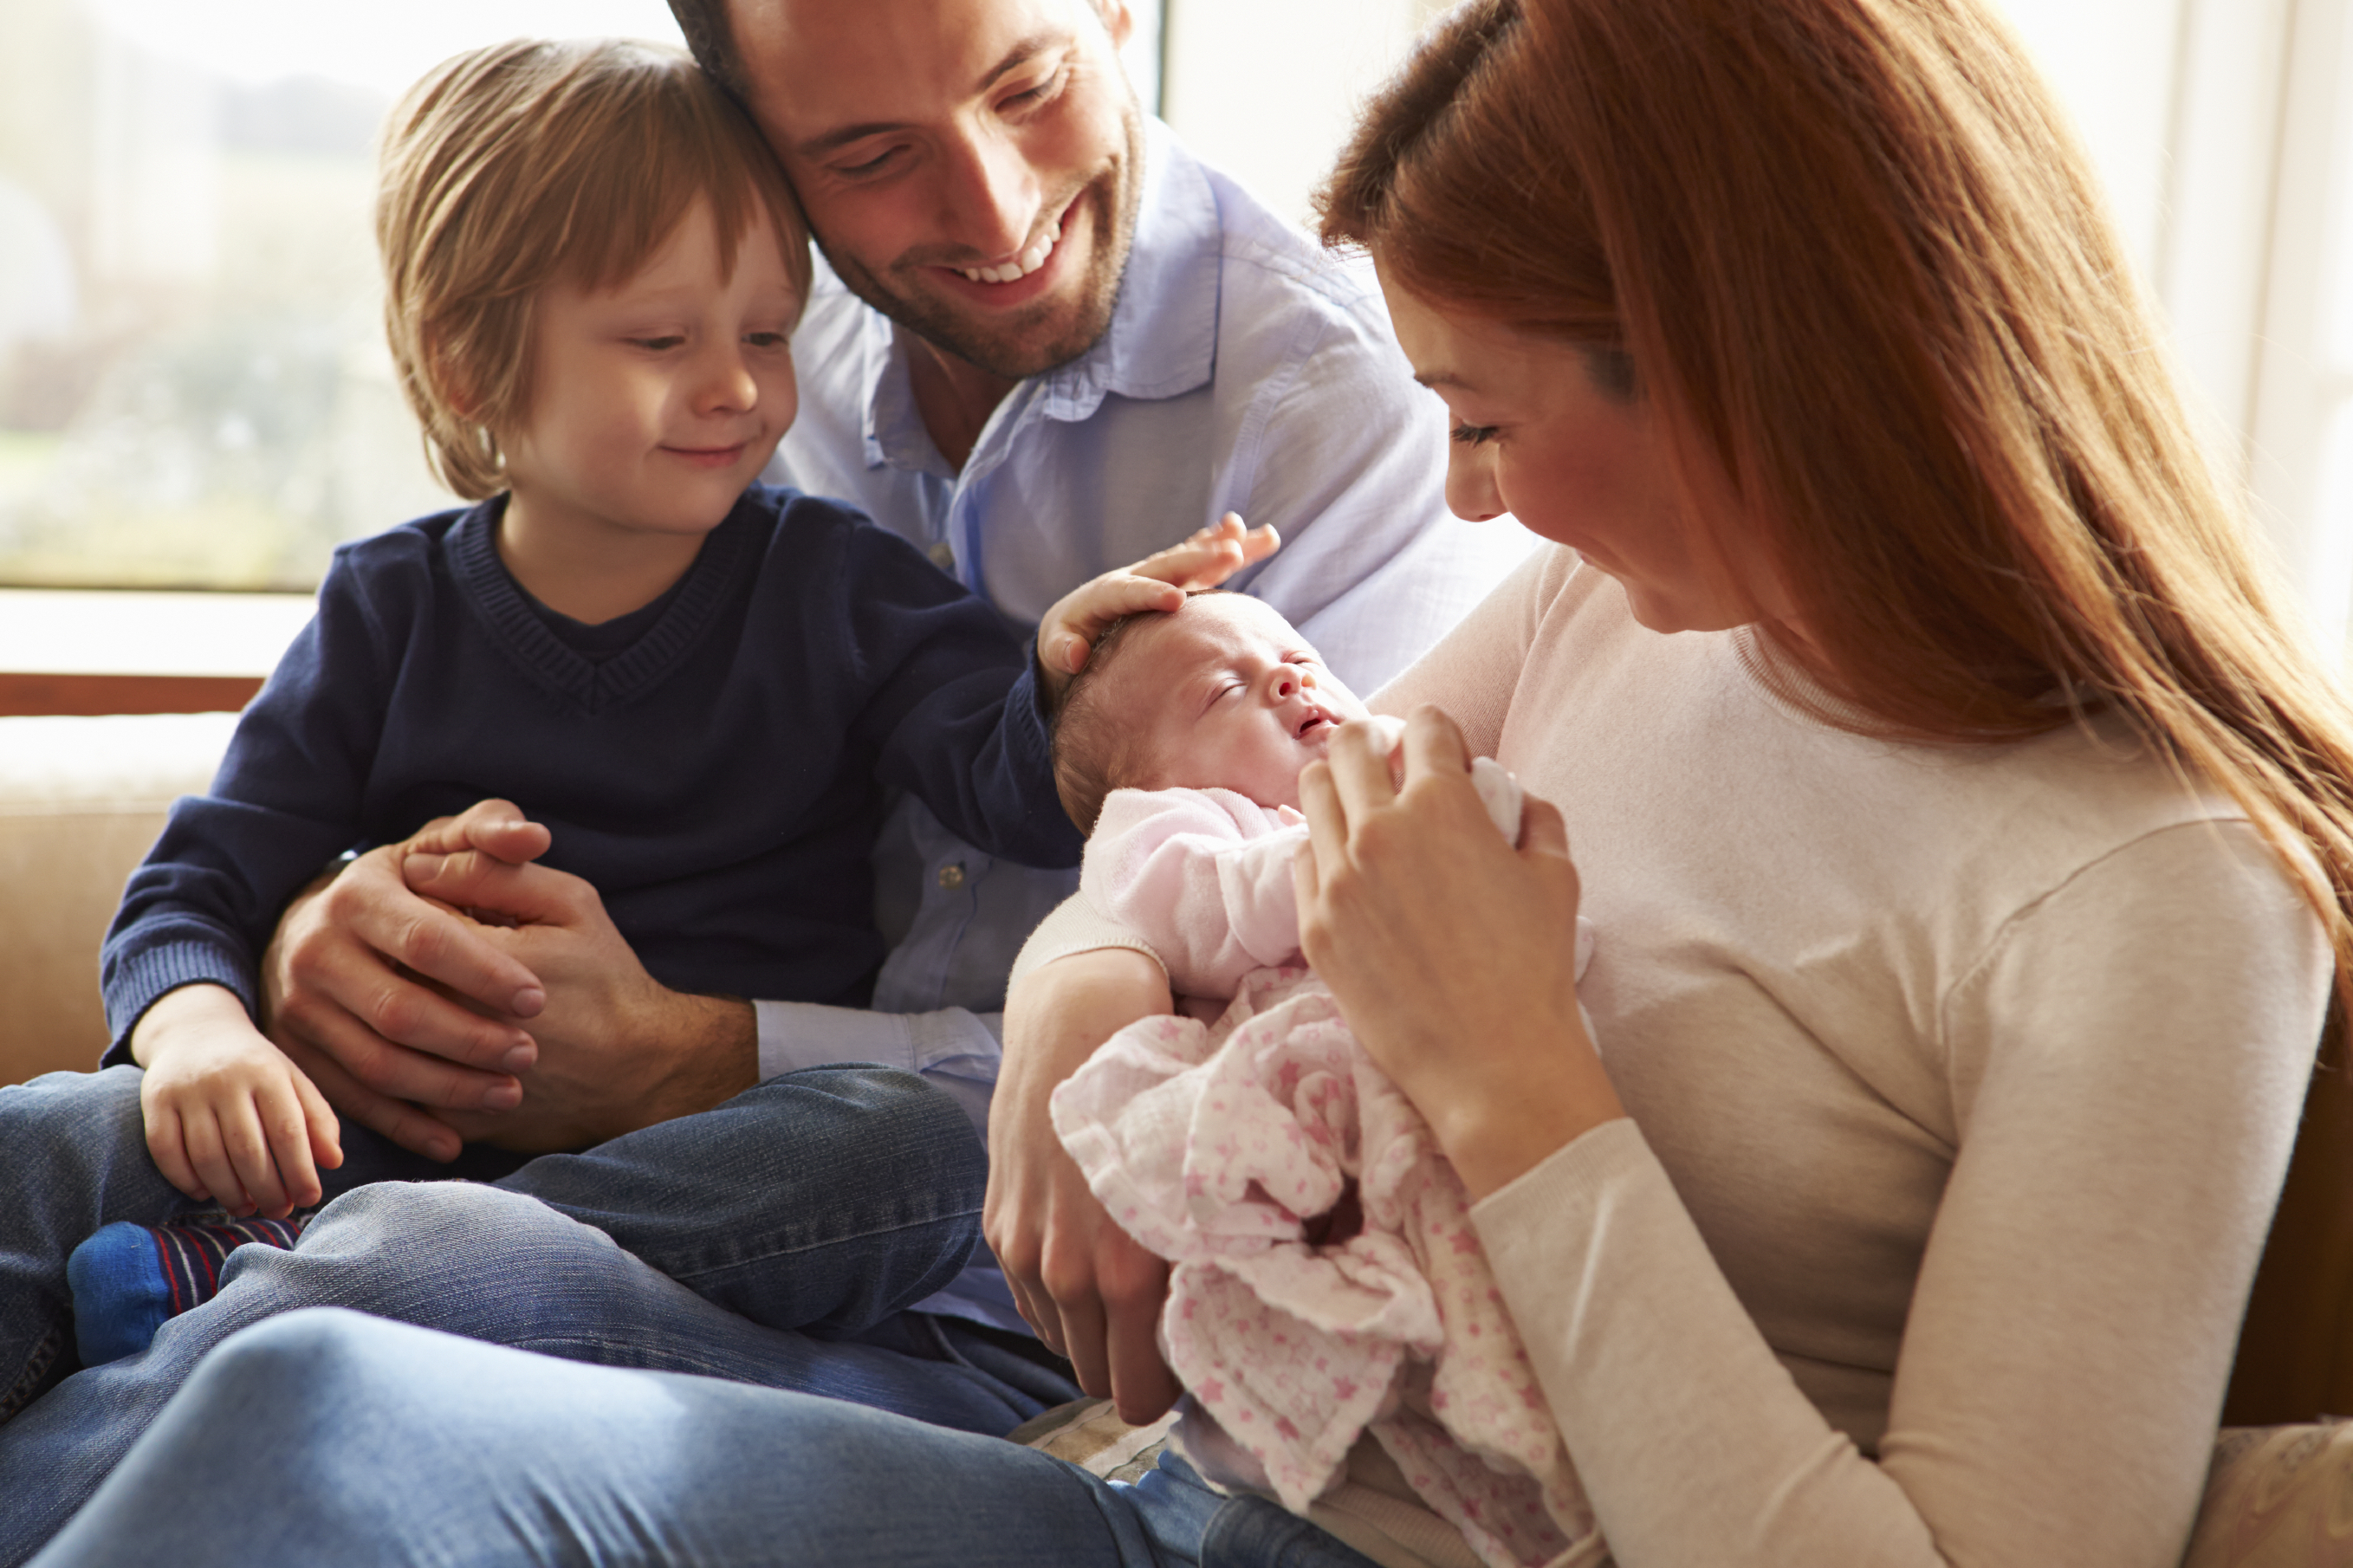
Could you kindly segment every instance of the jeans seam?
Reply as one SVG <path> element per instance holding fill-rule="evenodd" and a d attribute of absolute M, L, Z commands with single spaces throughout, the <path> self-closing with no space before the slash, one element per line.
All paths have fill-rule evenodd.
<path fill-rule="evenodd" d="M 978 1207 L 958 1213 L 883 1227 L 877 1227 L 798 1247 L 776 1247 L 760 1252 L 744 1254 L 727 1262 L 678 1269 L 662 1267 L 662 1272 L 681 1282 L 713 1274 L 847 1245 L 949 1225 L 971 1219 L 982 1212 Z"/>

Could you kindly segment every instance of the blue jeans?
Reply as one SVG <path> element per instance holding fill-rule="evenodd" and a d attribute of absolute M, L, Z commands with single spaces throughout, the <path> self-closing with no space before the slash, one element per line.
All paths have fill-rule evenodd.
<path fill-rule="evenodd" d="M 1134 1486 L 1108 1482 L 1031 1449 L 837 1402 L 699 1378 L 569 1364 L 342 1313 L 314 1310 L 247 1331 L 214 1354 L 79 1516 L 39 1556 L 36 1568 L 175 1563 L 225 1565 L 823 1564 L 832 1568 L 1372 1568 L 1366 1558 L 1259 1499 L 1221 1500 L 1173 1457 Z"/>
<path fill-rule="evenodd" d="M 522 1160 L 485 1150 L 469 1155 L 496 1184 L 384 1181 L 404 1172 L 448 1173 L 349 1128 L 339 1190 L 291 1252 L 251 1247 L 234 1253 L 214 1300 L 169 1322 L 145 1354 L 68 1375 L 0 1427 L 0 1563 L 28 1556 L 89 1497 L 213 1347 L 241 1328 L 299 1307 L 334 1304 L 491 1342 L 615 1366 L 693 1373 L 862 1402 L 968 1430 L 999 1434 L 1077 1390 L 1002 1334 L 901 1310 L 952 1279 L 975 1245 L 987 1163 L 976 1133 L 954 1101 L 912 1075 L 879 1068 L 828 1068 L 774 1079 L 712 1112 L 660 1124 L 582 1153 Z M 19 1192 L 0 1212 L 0 1347 L 19 1391 L 35 1391 L 71 1359 L 63 1258 L 97 1226 L 125 1217 L 152 1224 L 190 1208 L 147 1159 L 137 1106 L 139 1073 L 128 1068 L 93 1075 L 58 1074 L 0 1093 L 0 1142 Z"/>

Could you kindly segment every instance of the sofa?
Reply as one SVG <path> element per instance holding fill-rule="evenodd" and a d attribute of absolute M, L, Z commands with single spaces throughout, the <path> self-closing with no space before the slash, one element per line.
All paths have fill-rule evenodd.
<path fill-rule="evenodd" d="M 172 798 L 206 788 L 226 746 L 236 715 L 206 713 L 103 717 L 0 717 L 0 1083 L 17 1083 L 46 1071 L 93 1068 L 109 1040 L 98 992 L 98 952 L 126 879 L 157 835 Z"/>
<path fill-rule="evenodd" d="M 95 1065 L 109 1038 L 98 997 L 97 954 L 124 880 L 156 835 L 173 797 L 206 787 L 236 722 L 233 713 L 82 717 L 0 717 L 0 1084 Z M 2327 1074 L 2316 1082 L 2292 1176 L 2256 1289 L 2226 1416 L 2235 1424 L 2218 1445 L 2205 1507 L 2185 1568 L 2353 1568 L 2353 1423 L 2320 1416 L 2321 1412 L 2353 1413 L 2353 1085 Z M 1130 1462 L 1148 1437 L 1095 1405 L 1045 1447 L 1087 1439 L 1074 1463 Z"/>

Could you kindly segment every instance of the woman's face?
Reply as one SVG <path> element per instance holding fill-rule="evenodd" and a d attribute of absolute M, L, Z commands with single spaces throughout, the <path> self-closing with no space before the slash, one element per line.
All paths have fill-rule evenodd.
<path fill-rule="evenodd" d="M 1771 566 L 1737 516 L 1723 480 L 1692 486 L 1675 461 L 1669 435 L 1647 395 L 1596 382 L 1596 356 L 1576 346 L 1524 333 L 1481 317 L 1446 311 L 1396 284 L 1384 270 L 1381 280 L 1398 337 L 1419 381 L 1439 392 L 1452 422 L 1447 501 L 1456 514 L 1477 521 L 1508 511 L 1533 532 L 1576 549 L 1584 559 L 1624 585 L 1635 619 L 1655 631 L 1719 630 L 1764 619 L 1784 605 Z M 1717 530 L 1703 521 L 1703 510 L 1719 514 Z"/>

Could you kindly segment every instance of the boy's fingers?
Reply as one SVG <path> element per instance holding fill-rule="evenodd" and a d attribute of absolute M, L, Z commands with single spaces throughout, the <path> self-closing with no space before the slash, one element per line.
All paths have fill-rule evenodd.
<path fill-rule="evenodd" d="M 301 1068 L 289 1063 L 292 1085 L 303 1118 L 305 1137 L 311 1154 L 318 1166 L 329 1169 L 338 1168 L 343 1161 L 340 1146 L 340 1122 L 323 1095 Z"/>
<path fill-rule="evenodd" d="M 202 1202 L 210 1196 L 187 1157 L 179 1113 L 172 1110 L 150 1113 L 147 1128 L 147 1140 L 152 1158 L 165 1179 L 187 1196 Z"/>
<path fill-rule="evenodd" d="M 224 1152 L 221 1134 L 213 1113 L 207 1109 L 184 1114 L 183 1127 L 189 1160 L 210 1199 L 233 1215 L 247 1212 L 248 1199 Z"/>
<path fill-rule="evenodd" d="M 254 1212 L 272 1218 L 284 1215 L 290 1207 L 279 1171 L 272 1157 L 269 1109 L 265 1100 L 258 1101 L 255 1095 L 266 1096 L 267 1090 L 258 1090 L 253 1094 L 238 1094 L 220 1117 L 223 1143 Z"/>
<path fill-rule="evenodd" d="M 269 1140 L 267 1159 L 275 1167 L 273 1179 L 288 1211 L 280 1211 L 264 1198 L 264 1212 L 274 1217 L 292 1209 L 318 1204 L 322 1191 L 312 1158 L 307 1108 L 294 1086 L 291 1071 L 285 1081 L 266 1087 L 257 1095 L 257 1108 Z"/>

